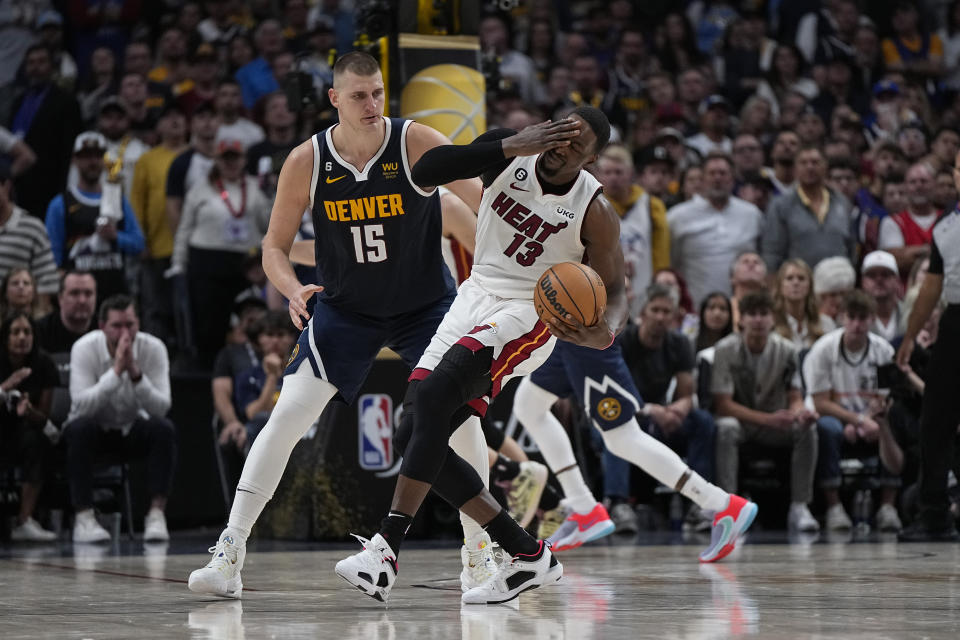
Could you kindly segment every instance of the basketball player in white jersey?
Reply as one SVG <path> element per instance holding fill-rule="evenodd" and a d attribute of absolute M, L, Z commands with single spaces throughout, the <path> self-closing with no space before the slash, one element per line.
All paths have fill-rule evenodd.
<path fill-rule="evenodd" d="M 425 154 L 411 172 L 414 182 L 423 188 L 480 175 L 484 184 L 473 269 L 411 376 L 395 448 L 404 455 L 391 509 L 371 541 L 357 536 L 365 550 L 338 563 L 336 573 L 371 597 L 385 601 L 397 577 L 397 554 L 409 526 L 430 488 L 482 526 L 510 557 L 489 581 L 462 594 L 464 604 L 484 604 L 508 601 L 526 590 L 553 583 L 562 576 L 562 568 L 544 542 L 532 539 L 494 500 L 475 471 L 448 447 L 449 434 L 471 411 L 484 415 L 488 403 L 509 379 L 528 374 L 545 361 L 553 347 L 555 335 L 576 344 L 597 349 L 609 348 L 626 320 L 626 300 L 618 216 L 602 194 L 600 183 L 582 168 L 595 160 L 611 134 L 608 120 L 599 109 L 581 106 L 568 119 L 530 127 L 519 133 L 509 130 L 488 131 L 468 146 L 441 146 Z M 533 293 L 542 272 L 553 265 L 586 258 L 607 287 L 608 305 L 599 322 L 590 327 L 554 319 L 548 327 L 540 321 L 533 305 Z M 543 151 L 529 143 L 538 131 L 552 131 L 557 147 Z"/>

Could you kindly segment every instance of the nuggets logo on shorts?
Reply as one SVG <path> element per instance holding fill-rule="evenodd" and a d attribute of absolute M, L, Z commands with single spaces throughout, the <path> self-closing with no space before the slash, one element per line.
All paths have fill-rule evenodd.
<path fill-rule="evenodd" d="M 292 352 L 285 366 L 285 367 L 289 367 L 293 363 L 297 356 L 299 352 L 299 344 L 295 344 Z"/>
<path fill-rule="evenodd" d="M 393 431 L 393 405 L 391 397 L 385 394 L 365 394 L 360 396 L 358 404 L 359 464 L 362 469 L 375 471 L 389 469 L 393 463 L 393 449 L 392 445 Z"/>
<path fill-rule="evenodd" d="M 609 421 L 615 420 L 620 416 L 622 409 L 621 404 L 616 398 L 610 397 L 605 397 L 597 404 L 597 417 L 604 420 Z"/>

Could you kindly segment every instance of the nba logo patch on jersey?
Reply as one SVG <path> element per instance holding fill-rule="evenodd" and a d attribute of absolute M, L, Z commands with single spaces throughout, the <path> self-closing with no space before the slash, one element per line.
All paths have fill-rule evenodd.
<path fill-rule="evenodd" d="M 358 403 L 359 463 L 362 469 L 376 471 L 390 468 L 393 463 L 393 405 L 391 397 L 385 394 L 365 394 L 360 396 Z"/>

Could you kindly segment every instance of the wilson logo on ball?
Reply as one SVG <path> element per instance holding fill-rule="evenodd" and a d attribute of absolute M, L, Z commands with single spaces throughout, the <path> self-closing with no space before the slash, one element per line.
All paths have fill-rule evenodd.
<path fill-rule="evenodd" d="M 567 313 L 564 307 L 557 301 L 558 293 L 551 281 L 549 273 L 541 279 L 540 284 L 543 296 L 546 300 L 561 317 Z"/>

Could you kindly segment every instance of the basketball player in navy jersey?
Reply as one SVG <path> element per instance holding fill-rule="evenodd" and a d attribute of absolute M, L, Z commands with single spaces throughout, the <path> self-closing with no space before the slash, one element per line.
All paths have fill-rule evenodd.
<path fill-rule="evenodd" d="M 410 179 L 410 168 L 428 149 L 451 142 L 436 130 L 407 120 L 383 117 L 384 85 L 376 60 L 365 53 L 355 52 L 341 57 L 334 66 L 334 86 L 328 91 L 332 106 L 338 109 L 340 122 L 295 148 L 283 165 L 267 234 L 263 242 L 263 267 L 272 284 L 288 299 L 291 319 L 302 332 L 287 366 L 281 393 L 269 420 L 252 447 L 243 469 L 227 525 L 212 551 L 211 562 L 191 574 L 187 585 L 195 592 L 240 598 L 246 538 L 279 482 L 293 448 L 335 394 L 352 403 L 379 350 L 389 346 L 412 367 L 420 359 L 455 296 L 453 283 L 440 255 L 441 217 L 439 197 L 433 187 L 421 188 Z M 304 209 L 312 210 L 318 284 L 300 284 L 290 264 L 289 255 Z M 469 456 L 474 475 L 487 472 L 487 453 L 478 418 L 472 418 L 453 437 L 462 441 L 457 450 Z M 575 133 L 540 127 L 523 137 L 532 153 L 547 149 Z M 475 178 L 452 182 L 447 186 L 474 210 L 481 204 L 481 182 Z M 312 318 L 308 316 L 306 302 L 317 295 Z"/>
<path fill-rule="evenodd" d="M 489 581 L 462 594 L 466 605 L 505 602 L 530 589 L 550 584 L 562 577 L 562 568 L 543 541 L 534 540 L 495 501 L 476 472 L 448 446 L 449 433 L 471 412 L 483 414 L 490 399 L 512 378 L 528 374 L 547 359 L 557 337 L 588 348 L 606 349 L 625 322 L 627 307 L 618 215 L 601 193 L 600 183 L 582 168 L 596 159 L 611 134 L 608 120 L 600 110 L 581 106 L 567 119 L 535 126 L 519 133 L 506 129 L 488 132 L 467 146 L 440 146 L 426 153 L 413 169 L 413 180 L 423 188 L 481 175 L 485 187 L 477 223 L 478 230 L 473 269 L 412 375 L 394 445 L 404 455 L 390 512 L 371 541 L 360 537 L 364 550 L 337 563 L 336 573 L 371 597 L 385 601 L 398 575 L 397 555 L 409 525 L 430 488 L 481 525 L 510 556 Z M 564 261 L 581 261 L 585 256 L 607 288 L 608 304 L 601 321 L 590 327 L 558 320 L 545 327 L 533 307 L 533 292 L 543 271 Z M 532 128 L 564 130 L 572 125 L 579 134 L 542 153 L 525 142 Z"/>

